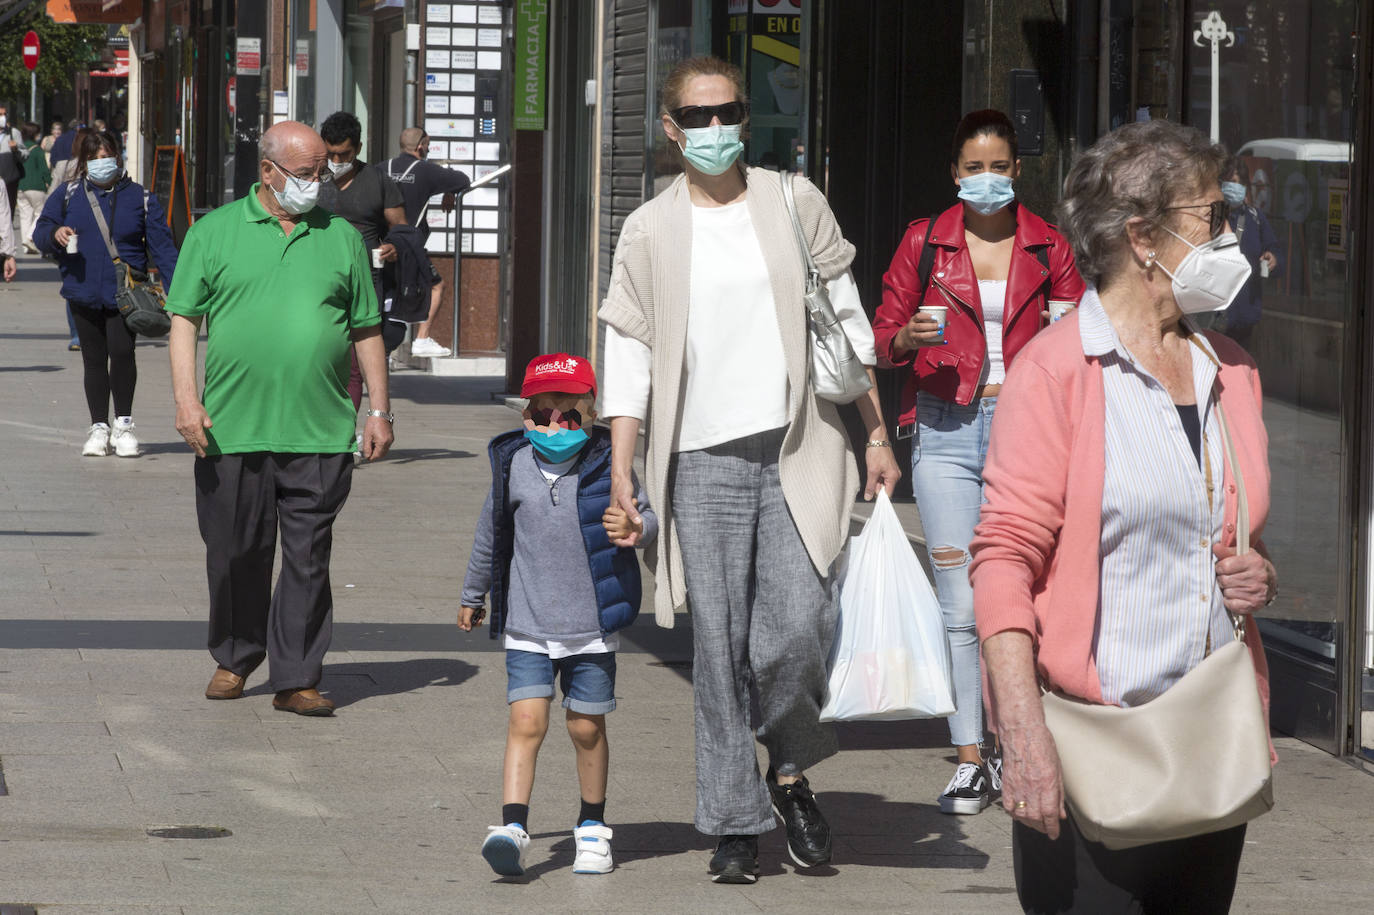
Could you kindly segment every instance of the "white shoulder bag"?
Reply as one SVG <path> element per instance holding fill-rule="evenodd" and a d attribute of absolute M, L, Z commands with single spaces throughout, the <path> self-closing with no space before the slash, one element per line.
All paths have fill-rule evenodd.
<path fill-rule="evenodd" d="M 837 403 L 850 403 L 868 391 L 871 386 L 865 367 L 855 354 L 830 301 L 827 288 L 821 279 L 804 234 L 796 208 L 791 174 L 783 170 L 780 174 L 783 194 L 807 273 L 804 301 L 807 310 L 811 356 L 811 383 L 817 397 Z"/>

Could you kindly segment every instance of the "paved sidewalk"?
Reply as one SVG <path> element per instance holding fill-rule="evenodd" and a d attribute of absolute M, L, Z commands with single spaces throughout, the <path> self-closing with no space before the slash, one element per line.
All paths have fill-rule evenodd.
<path fill-rule="evenodd" d="M 650 606 L 628 633 L 619 662 L 619 710 L 610 717 L 612 764 L 608 811 L 619 868 L 607 877 L 574 877 L 570 833 L 578 796 L 570 744 L 555 725 L 545 746 L 532 808 L 532 877 L 519 883 L 496 882 L 476 853 L 487 826 L 498 818 L 505 713 L 503 658 L 485 634 L 464 635 L 451 625 L 474 522 L 489 479 L 484 443 L 515 420 L 486 380 L 438 379 L 410 371 L 394 375 L 397 448 L 385 462 L 360 468 L 336 532 L 333 571 L 337 624 L 322 687 L 340 705 L 336 718 L 309 720 L 272 711 L 262 671 L 241 701 L 209 703 L 200 696 L 214 665 L 206 652 L 204 556 L 195 523 L 190 456 L 172 427 L 165 344 L 141 343 L 136 419 L 145 454 L 137 460 L 80 458 L 86 428 L 79 355 L 65 351 L 66 328 L 52 267 L 26 257 L 19 282 L 0 291 L 0 369 L 6 409 L 0 416 L 0 764 L 8 796 L 0 796 L 0 904 L 35 905 L 39 912 L 417 913 L 467 911 L 1015 911 L 1007 818 L 997 809 L 969 819 L 940 816 L 933 802 L 954 768 L 943 722 L 842 727 L 843 752 L 810 773 L 836 834 L 835 866 L 795 874 L 776 831 L 763 840 L 763 879 L 754 887 L 714 886 L 704 877 L 710 842 L 691 828 L 694 789 L 689 628 L 655 629 Z M 1250 912 L 1332 912 L 1367 906 L 1374 886 L 1374 779 L 1305 745 L 1282 739 L 1277 811 L 1252 826 L 1235 910 Z M 146 830 L 173 825 L 220 827 L 233 835 L 204 840 L 151 838 Z"/>

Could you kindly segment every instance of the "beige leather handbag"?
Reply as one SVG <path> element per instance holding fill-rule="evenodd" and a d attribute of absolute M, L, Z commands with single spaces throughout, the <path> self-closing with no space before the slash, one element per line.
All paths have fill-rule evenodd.
<path fill-rule="evenodd" d="M 1092 704 L 1051 693 L 1042 695 L 1045 719 L 1058 747 L 1069 810 L 1084 837 L 1115 850 L 1194 836 L 1234 827 L 1266 813 L 1273 807 L 1272 774 L 1268 734 L 1250 653 L 1244 642 L 1245 617 L 1233 617 L 1237 639 L 1213 652 L 1165 693 L 1144 705 L 1131 708 Z M 1238 554 L 1249 552 L 1249 514 L 1245 487 L 1230 434 L 1218 404 L 1218 417 L 1238 494 Z"/>

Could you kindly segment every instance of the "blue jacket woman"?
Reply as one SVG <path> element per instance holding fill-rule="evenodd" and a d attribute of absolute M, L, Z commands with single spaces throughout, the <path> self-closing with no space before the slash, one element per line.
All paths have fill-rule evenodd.
<path fill-rule="evenodd" d="M 1282 272 L 1283 262 L 1278 254 L 1279 242 L 1271 225 L 1262 211 L 1248 202 L 1246 198 L 1249 185 L 1249 168 L 1244 158 L 1235 155 L 1229 161 L 1221 181 L 1223 195 L 1230 206 L 1229 220 L 1244 254 L 1252 269 L 1250 278 L 1224 314 L 1224 332 L 1248 349 L 1255 326 L 1259 323 L 1262 312 L 1262 287 L 1264 278 L 1277 276 Z"/>
<path fill-rule="evenodd" d="M 148 271 L 150 251 L 165 289 L 170 287 L 177 260 L 176 247 L 159 202 L 124 174 L 119 142 L 113 134 L 90 131 L 78 138 L 72 181 L 56 188 L 47 201 L 32 234 L 38 251 L 53 255 L 63 279 L 61 294 L 71 307 L 82 352 L 85 392 L 91 419 L 91 428 L 82 450 L 82 455 L 136 457 L 139 451 L 131 413 L 136 376 L 133 336 L 116 309 L 116 270 L 90 202 L 99 207 L 119 257 L 135 271 Z M 109 423 L 109 405 L 113 397 L 115 418 L 113 431 Z"/>

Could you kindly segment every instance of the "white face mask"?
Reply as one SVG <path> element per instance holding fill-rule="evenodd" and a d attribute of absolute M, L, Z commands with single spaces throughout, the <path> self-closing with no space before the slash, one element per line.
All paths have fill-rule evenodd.
<path fill-rule="evenodd" d="M 351 160 L 344 163 L 337 163 L 331 160 L 327 164 L 332 174 L 337 178 L 341 177 L 349 171 L 353 169 L 355 160 Z"/>
<path fill-rule="evenodd" d="M 1233 233 L 1227 232 L 1199 246 L 1193 245 L 1165 226 L 1166 230 L 1192 249 L 1172 272 L 1155 260 L 1155 264 L 1171 278 L 1174 297 L 1181 311 L 1186 314 L 1197 314 L 1225 310 L 1244 286 L 1251 274 L 1251 266 L 1239 247 L 1238 239 Z"/>
<path fill-rule="evenodd" d="M 284 177 L 286 182 L 283 191 L 273 190 L 275 197 L 284 210 L 291 215 L 301 215 L 316 207 L 321 186 L 320 181 L 308 182 L 287 173 L 273 162 L 272 164 Z"/>

